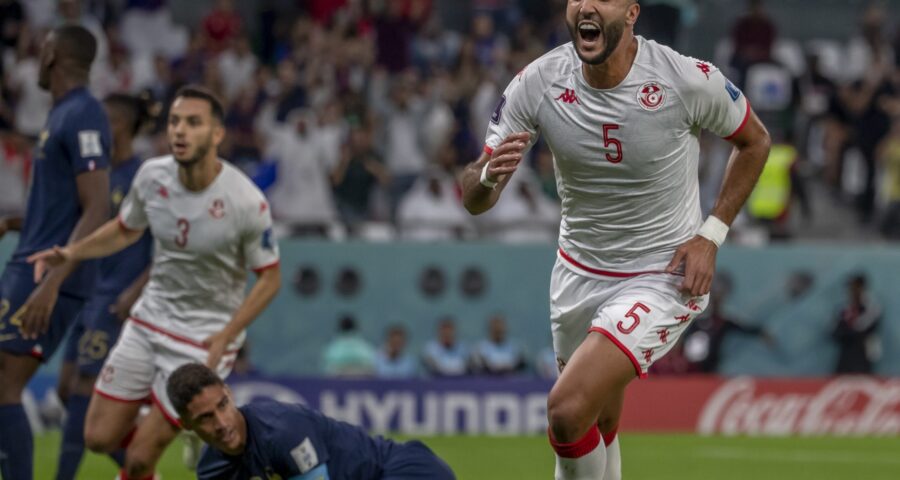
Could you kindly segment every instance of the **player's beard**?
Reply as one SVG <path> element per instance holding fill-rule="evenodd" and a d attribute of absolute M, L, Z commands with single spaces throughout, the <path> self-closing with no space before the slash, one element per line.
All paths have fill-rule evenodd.
<path fill-rule="evenodd" d="M 176 160 L 181 166 L 186 167 L 192 166 L 198 164 L 208 153 L 212 146 L 212 132 L 210 132 L 209 136 L 202 142 L 197 145 L 194 155 L 182 160 L 175 157 Z"/>
<path fill-rule="evenodd" d="M 588 57 L 578 48 L 580 37 L 578 30 L 578 21 L 574 24 L 567 24 L 577 54 L 583 63 L 591 65 L 601 65 L 609 58 L 618 46 L 624 33 L 627 21 L 623 18 L 602 24 L 600 33 L 603 37 L 605 46 L 602 52 L 592 57 Z"/>

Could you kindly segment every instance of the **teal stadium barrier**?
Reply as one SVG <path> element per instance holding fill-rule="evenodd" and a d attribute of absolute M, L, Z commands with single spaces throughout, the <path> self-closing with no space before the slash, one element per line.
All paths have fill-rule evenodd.
<path fill-rule="evenodd" d="M 471 343 L 484 337 L 488 316 L 500 312 L 507 317 L 512 334 L 524 344 L 532 358 L 550 343 L 547 296 L 550 269 L 556 254 L 552 245 L 514 246 L 489 243 L 435 244 L 386 244 L 334 243 L 282 240 L 283 291 L 250 329 L 251 360 L 264 374 L 308 375 L 319 373 L 321 349 L 334 334 L 338 317 L 345 312 L 355 316 L 364 335 L 378 345 L 388 324 L 403 323 L 410 332 L 410 348 L 416 352 L 434 335 L 437 321 L 448 314 L 456 319 L 460 338 Z M 724 247 L 719 255 L 719 269 L 730 273 L 734 282 L 733 293 L 726 304 L 729 314 L 749 324 L 765 325 L 777 341 L 773 348 L 754 337 L 734 335 L 727 338 L 721 373 L 728 375 L 746 374 L 765 376 L 827 375 L 836 361 L 837 351 L 829 337 L 838 307 L 845 299 L 845 276 L 861 271 L 868 275 L 872 291 L 884 308 L 881 339 L 883 354 L 876 367 L 879 374 L 900 376 L 900 248 L 881 247 L 796 245 L 759 248 Z M 816 276 L 812 290 L 798 302 L 788 302 L 785 286 L 789 273 L 803 269 Z M 314 294 L 302 295 L 297 287 L 298 270 L 307 267 L 319 275 L 319 288 Z M 353 269 L 358 273 L 358 292 L 349 296 L 338 292 L 342 270 Z M 473 268 L 484 272 L 483 294 L 471 296 L 463 286 L 477 286 L 477 281 L 464 282 L 465 272 Z M 433 267 L 442 274 L 444 288 L 433 278 L 426 282 L 440 292 L 429 296 L 420 287 L 425 270 Z M 12 236 L 0 242 L 0 258 L 7 258 L 15 243 Z"/>

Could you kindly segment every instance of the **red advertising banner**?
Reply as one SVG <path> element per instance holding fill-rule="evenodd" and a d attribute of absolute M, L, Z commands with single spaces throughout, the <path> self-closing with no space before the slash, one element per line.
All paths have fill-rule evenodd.
<path fill-rule="evenodd" d="M 654 378 L 632 382 L 627 391 L 621 426 L 623 431 L 651 431 L 694 432 L 704 434 L 784 436 L 792 435 L 900 435 L 900 380 L 859 376 L 828 379 L 764 379 L 745 377 L 726 379 L 707 377 Z"/>

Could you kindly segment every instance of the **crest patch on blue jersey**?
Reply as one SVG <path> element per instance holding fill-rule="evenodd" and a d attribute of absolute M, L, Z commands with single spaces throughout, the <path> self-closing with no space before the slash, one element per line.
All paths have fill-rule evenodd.
<path fill-rule="evenodd" d="M 741 94 L 740 90 L 735 86 L 734 86 L 732 82 L 726 79 L 726 85 L 725 87 L 730 96 L 733 101 L 737 101 Z"/>
<path fill-rule="evenodd" d="M 301 474 L 304 474 L 310 471 L 319 464 L 317 453 L 310 439 L 307 437 L 289 453 L 295 462 Z"/>
<path fill-rule="evenodd" d="M 502 112 L 507 100 L 504 94 L 500 100 L 492 115 L 491 120 L 492 123 L 499 125 L 500 120 L 502 116 Z"/>
<path fill-rule="evenodd" d="M 85 130 L 78 132 L 79 145 L 80 149 L 80 154 L 82 158 L 97 156 L 99 156 L 103 154 L 100 138 L 100 132 L 95 130 Z"/>
<path fill-rule="evenodd" d="M 273 231 L 271 227 L 263 231 L 262 238 L 262 247 L 266 249 L 271 250 L 274 248 Z"/>

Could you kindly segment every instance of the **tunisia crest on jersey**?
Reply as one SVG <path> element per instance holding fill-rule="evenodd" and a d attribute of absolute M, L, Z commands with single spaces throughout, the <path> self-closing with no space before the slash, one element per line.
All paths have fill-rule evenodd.
<path fill-rule="evenodd" d="M 666 91 L 658 82 L 649 82 L 644 84 L 638 89 L 637 96 L 637 100 L 642 109 L 649 111 L 656 111 L 664 105 L 666 97 Z"/>

